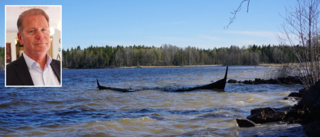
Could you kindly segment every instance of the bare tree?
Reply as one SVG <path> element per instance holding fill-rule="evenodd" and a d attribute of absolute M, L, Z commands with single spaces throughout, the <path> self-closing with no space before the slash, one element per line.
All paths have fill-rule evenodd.
<path fill-rule="evenodd" d="M 233 23 L 236 18 L 237 13 L 240 11 L 241 11 L 242 6 L 246 1 L 247 3 L 247 12 L 249 12 L 249 8 L 250 0 L 242 0 L 237 9 L 232 12 L 231 11 L 232 17 L 230 17 L 229 22 L 224 28 L 226 29 L 230 27 L 229 26 Z"/>
<path fill-rule="evenodd" d="M 125 49 L 124 47 L 125 60 L 126 66 L 132 66 L 132 62 L 134 62 L 132 60 L 134 59 L 132 59 L 134 52 L 132 47 L 126 47 Z"/>
<path fill-rule="evenodd" d="M 290 10 L 287 9 L 287 13 L 284 18 L 285 22 L 282 27 L 285 35 L 280 38 L 284 44 L 288 44 L 292 46 L 293 52 L 297 58 L 299 62 L 298 73 L 299 76 L 303 76 L 302 80 L 306 88 L 308 88 L 312 85 L 316 83 L 320 78 L 320 55 L 319 32 L 318 28 L 319 26 L 319 8 L 318 8 L 320 1 L 318 0 L 297 0 L 297 6 Z"/>
<path fill-rule="evenodd" d="M 124 61 L 123 58 L 123 52 L 120 50 L 116 52 L 115 56 L 115 60 L 116 64 L 115 65 L 119 67 L 123 66 Z"/>

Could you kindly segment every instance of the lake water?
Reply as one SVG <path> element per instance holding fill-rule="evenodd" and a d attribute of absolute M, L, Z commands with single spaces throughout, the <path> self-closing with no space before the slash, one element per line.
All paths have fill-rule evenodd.
<path fill-rule="evenodd" d="M 298 91 L 303 86 L 299 85 L 275 85 L 265 84 L 259 85 L 227 84 L 224 92 L 208 90 L 201 90 L 190 92 L 176 93 L 163 91 L 162 89 L 173 89 L 207 84 L 220 79 L 224 77 L 225 67 L 221 66 L 212 66 L 208 67 L 186 67 L 107 69 L 63 69 L 63 88 L 22 88 L 14 87 L 4 88 L 4 71 L 0 71 L 0 135 L 35 136 L 231 136 L 270 136 L 277 135 L 281 130 L 281 135 L 304 135 L 298 124 L 287 124 L 275 123 L 260 125 L 253 128 L 238 128 L 235 118 L 246 118 L 252 109 L 260 107 L 280 107 L 293 105 L 296 101 L 283 100 L 289 93 Z M 245 80 L 257 78 L 271 78 L 269 73 L 273 68 L 266 66 L 233 66 L 229 68 L 228 79 Z M 99 79 L 101 85 L 105 86 L 136 89 L 141 91 L 129 93 L 123 93 L 110 90 L 97 90 L 96 79 Z M 297 133 L 292 134 L 292 130 Z"/>

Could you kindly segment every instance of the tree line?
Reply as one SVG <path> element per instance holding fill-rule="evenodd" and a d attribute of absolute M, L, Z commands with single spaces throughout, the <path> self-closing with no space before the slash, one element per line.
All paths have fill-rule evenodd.
<path fill-rule="evenodd" d="M 165 44 L 160 47 L 137 45 L 123 47 L 119 45 L 115 47 L 106 45 L 107 46 L 90 46 L 83 49 L 79 46 L 67 50 L 63 49 L 62 51 L 63 59 L 62 63 L 64 68 L 98 68 L 121 67 L 144 66 L 173 66 L 196 65 L 213 65 L 217 64 L 228 65 L 257 65 L 263 63 L 284 63 L 297 62 L 296 58 L 292 52 L 291 47 L 287 46 L 265 45 L 258 46 L 256 45 L 252 45 L 240 47 L 236 46 L 225 47 L 209 49 L 202 49 L 195 47 L 191 47 L 191 46 L 183 48 L 168 44 Z"/>
<path fill-rule="evenodd" d="M 4 56 L 5 51 L 4 53 L 5 48 L 4 47 L 0 47 L 0 70 L 3 70 L 4 69 L 5 61 L 5 57 L 4 59 L 5 55 Z"/>

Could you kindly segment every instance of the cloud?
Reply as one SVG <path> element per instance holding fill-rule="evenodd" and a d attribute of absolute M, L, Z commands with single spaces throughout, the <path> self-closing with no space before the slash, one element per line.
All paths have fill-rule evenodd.
<path fill-rule="evenodd" d="M 222 40 L 222 38 L 215 36 L 204 35 L 200 35 L 199 37 L 204 39 L 211 40 L 215 41 Z"/>
<path fill-rule="evenodd" d="M 287 45 L 296 45 L 300 43 L 300 38 L 296 35 L 291 33 L 287 35 L 288 34 L 283 33 L 279 33 L 278 35 L 278 39 L 280 43 L 280 44 Z"/>
<path fill-rule="evenodd" d="M 280 34 L 280 32 L 263 31 L 228 31 L 225 33 L 230 34 L 235 34 L 246 35 L 250 36 L 263 37 L 278 37 L 276 36 Z"/>

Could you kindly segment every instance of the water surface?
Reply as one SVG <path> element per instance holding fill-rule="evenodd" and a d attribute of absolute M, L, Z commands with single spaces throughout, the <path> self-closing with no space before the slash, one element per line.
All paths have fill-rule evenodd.
<path fill-rule="evenodd" d="M 272 136 L 281 131 L 290 135 L 291 130 L 300 131 L 299 125 L 291 125 L 275 123 L 260 125 L 254 128 L 238 128 L 235 118 L 244 118 L 249 115 L 251 109 L 259 107 L 281 107 L 291 105 L 297 102 L 282 99 L 287 95 L 300 89 L 302 85 L 277 85 L 265 84 L 259 85 L 227 84 L 224 92 L 208 90 L 202 90 L 181 93 L 165 92 L 161 89 L 173 89 L 207 84 L 220 79 L 224 77 L 225 67 L 219 66 L 212 66 L 208 67 L 181 67 L 159 68 L 109 69 L 63 69 L 63 88 L 21 88 L 15 87 L 5 88 L 3 79 L 0 79 L 0 135 L 7 135 L 30 136 L 34 135 L 53 136 L 203 136 L 251 136 L 255 135 L 264 136 Z M 245 80 L 257 78 L 270 78 L 269 72 L 273 69 L 267 66 L 243 66 L 239 67 L 229 67 L 228 79 Z M 101 85 L 122 88 L 136 89 L 141 91 L 129 93 L 123 93 L 110 90 L 97 90 L 96 79 L 99 79 Z M 4 77 L 4 72 L 0 71 L 0 77 Z"/>

